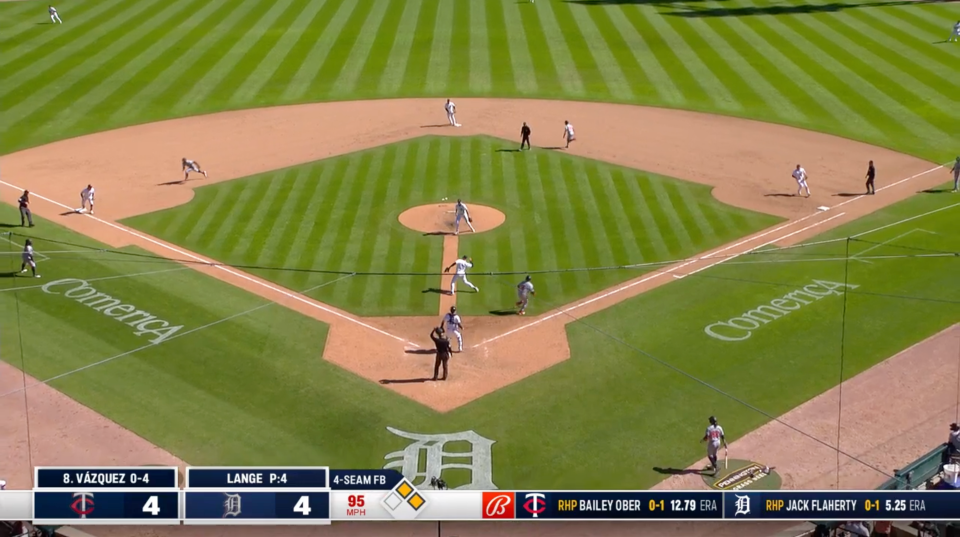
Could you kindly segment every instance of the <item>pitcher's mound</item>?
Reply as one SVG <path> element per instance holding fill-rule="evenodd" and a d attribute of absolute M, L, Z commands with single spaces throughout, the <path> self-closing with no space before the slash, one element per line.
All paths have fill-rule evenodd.
<path fill-rule="evenodd" d="M 455 215 L 454 211 L 455 203 L 439 203 L 410 208 L 399 215 L 398 219 L 401 224 L 408 228 L 425 233 L 447 234 L 455 232 Z M 503 224 L 506 216 L 498 210 L 490 207 L 472 204 L 468 204 L 467 207 L 473 220 L 472 224 L 477 233 L 491 230 Z M 470 228 L 466 221 L 461 221 L 459 232 L 463 234 L 471 233 Z"/>

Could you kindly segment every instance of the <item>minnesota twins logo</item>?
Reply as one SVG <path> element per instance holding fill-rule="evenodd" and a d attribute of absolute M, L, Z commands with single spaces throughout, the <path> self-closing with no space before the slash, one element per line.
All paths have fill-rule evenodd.
<path fill-rule="evenodd" d="M 89 515 L 93 513 L 94 509 L 94 493 L 84 492 L 79 492 L 72 495 L 74 499 L 70 506 L 73 511 L 80 516 L 81 519 L 85 519 Z"/>
<path fill-rule="evenodd" d="M 523 506 L 524 510 L 531 514 L 533 518 L 538 518 L 539 514 L 543 513 L 546 509 L 545 493 L 528 493 L 524 495 L 526 500 Z"/>

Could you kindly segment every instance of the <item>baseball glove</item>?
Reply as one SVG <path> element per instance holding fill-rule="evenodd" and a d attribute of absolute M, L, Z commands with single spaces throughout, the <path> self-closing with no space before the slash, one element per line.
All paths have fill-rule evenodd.
<path fill-rule="evenodd" d="M 468 220 L 471 224 L 473 221 L 472 216 L 471 218 L 468 218 Z"/>

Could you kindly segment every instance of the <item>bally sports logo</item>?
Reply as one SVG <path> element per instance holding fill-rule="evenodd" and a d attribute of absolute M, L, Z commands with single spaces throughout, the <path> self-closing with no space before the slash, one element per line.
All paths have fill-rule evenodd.
<path fill-rule="evenodd" d="M 482 493 L 482 505 L 483 509 L 482 516 L 483 519 L 511 519 L 515 518 L 515 500 L 514 493 L 498 492 L 485 492 Z"/>

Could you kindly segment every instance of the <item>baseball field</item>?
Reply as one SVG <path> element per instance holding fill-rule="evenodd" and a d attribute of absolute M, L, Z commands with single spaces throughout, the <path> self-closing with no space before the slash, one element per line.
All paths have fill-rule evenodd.
<path fill-rule="evenodd" d="M 952 167 L 959 151 L 960 44 L 944 42 L 958 16 L 955 3 L 934 1 L 813 2 L 746 0 L 663 2 L 640 0 L 68 0 L 56 5 L 63 24 L 50 23 L 45 2 L 0 2 L 0 125 L 0 335 L 0 474 L 12 488 L 30 486 L 32 464 L 324 465 L 341 468 L 398 468 L 418 483 L 440 475 L 454 488 L 617 489 L 715 486 L 701 475 L 706 417 L 716 414 L 726 431 L 732 459 L 775 468 L 778 487 L 870 488 L 942 440 L 956 410 L 960 345 L 960 194 L 953 194 Z M 434 381 L 430 331 L 453 305 L 463 317 L 464 350 L 451 358 L 449 380 Z M 449 293 L 448 264 L 465 254 L 474 261 L 466 276 L 481 290 Z M 516 316 L 517 284 L 528 274 L 536 288 L 526 316 Z M 470 210 L 477 232 L 455 228 L 453 203 L 460 197 Z M 32 239 L 39 279 L 20 271 L 24 240 Z M 35 227 L 21 227 L 17 198 L 28 188 Z M 96 213 L 74 211 L 87 184 L 96 187 Z M 182 181 L 181 158 L 196 159 L 209 174 Z M 797 197 L 792 170 L 803 165 L 813 195 Z M 864 195 L 867 161 L 877 163 L 876 195 Z M 532 150 L 517 151 L 523 121 L 532 128 Z M 563 150 L 563 121 L 576 127 L 576 141 Z M 445 100 L 453 100 L 460 128 L 447 124 Z"/>

